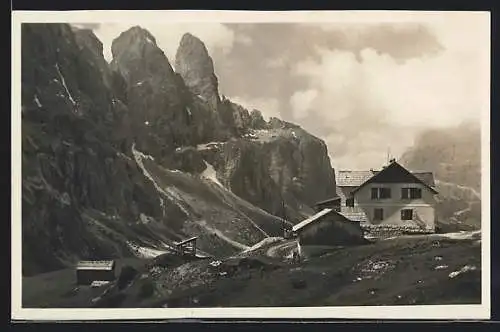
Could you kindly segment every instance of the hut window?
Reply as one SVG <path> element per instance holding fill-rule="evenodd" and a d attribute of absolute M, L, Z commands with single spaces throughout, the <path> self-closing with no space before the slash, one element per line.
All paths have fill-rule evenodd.
<path fill-rule="evenodd" d="M 383 213 L 383 209 L 381 208 L 375 208 L 374 211 L 374 220 L 379 221 L 383 220 L 384 218 Z"/>
<path fill-rule="evenodd" d="M 350 197 L 346 199 L 346 206 L 349 207 L 354 207 L 354 198 L 352 197 Z"/>
<path fill-rule="evenodd" d="M 391 189 L 389 188 L 372 188 L 371 191 L 371 198 L 374 199 L 386 199 L 391 198 Z"/>
<path fill-rule="evenodd" d="M 412 220 L 413 218 L 413 210 L 411 209 L 402 209 L 401 212 L 401 220 Z"/>
<path fill-rule="evenodd" d="M 402 188 L 401 195 L 402 199 L 421 199 L 422 197 L 422 192 L 421 188 Z"/>
<path fill-rule="evenodd" d="M 418 199 L 422 198 L 422 192 L 420 188 L 411 188 L 410 191 L 410 198 L 413 199 Z"/>
<path fill-rule="evenodd" d="M 391 198 L 391 189 L 389 188 L 379 188 L 379 197 L 382 199 L 386 199 Z"/>

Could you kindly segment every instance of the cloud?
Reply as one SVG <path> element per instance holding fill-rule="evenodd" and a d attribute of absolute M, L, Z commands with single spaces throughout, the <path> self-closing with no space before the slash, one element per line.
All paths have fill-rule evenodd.
<path fill-rule="evenodd" d="M 97 29 L 99 28 L 101 24 L 97 23 L 72 23 L 70 24 L 80 29 Z"/>
<path fill-rule="evenodd" d="M 169 61 L 173 64 L 175 60 L 175 55 L 183 34 L 188 32 L 200 38 L 205 44 L 210 54 L 218 51 L 224 54 L 230 51 L 233 46 L 234 40 L 234 32 L 222 24 L 216 23 L 180 23 L 170 24 L 167 23 L 163 24 L 138 24 L 143 28 L 149 31 L 155 38 L 159 47 L 163 50 Z M 112 58 L 111 51 L 111 42 L 121 34 L 136 24 L 101 24 L 94 32 L 103 43 L 105 57 L 109 62 Z"/>
<path fill-rule="evenodd" d="M 312 90 L 299 91 L 295 92 L 292 96 L 290 102 L 292 106 L 293 110 L 293 114 L 295 119 L 301 119 L 307 116 L 313 103 L 318 95 L 318 90 Z"/>
<path fill-rule="evenodd" d="M 246 46 L 249 46 L 253 44 L 253 39 L 247 35 L 243 34 L 240 34 L 236 40 L 235 41 L 235 42 L 243 44 Z"/>
<path fill-rule="evenodd" d="M 265 66 L 269 68 L 276 68 L 285 67 L 287 64 L 288 60 L 284 57 L 276 57 L 278 58 L 274 58 L 267 60 L 265 60 Z"/>
<path fill-rule="evenodd" d="M 239 104 L 250 111 L 254 109 L 259 110 L 262 114 L 265 120 L 268 121 L 272 117 L 280 117 L 278 105 L 278 100 L 271 98 L 252 98 L 236 96 L 228 97 L 232 102 Z"/>
<path fill-rule="evenodd" d="M 306 113 L 309 118 L 320 118 L 330 126 L 332 134 L 322 136 L 327 143 L 331 154 L 332 163 L 337 167 L 365 168 L 376 167 L 385 162 L 388 147 L 396 157 L 413 144 L 414 137 L 424 128 L 443 128 L 458 125 L 464 121 L 478 121 L 488 100 L 489 82 L 488 41 L 487 26 L 471 20 L 467 23 L 453 21 L 429 23 L 429 30 L 435 33 L 443 47 L 441 51 L 402 61 L 372 48 L 363 48 L 358 55 L 351 51 L 322 48 L 318 52 L 319 60 L 305 60 L 296 65 L 293 74 L 306 79 L 310 89 L 318 93 L 308 100 L 300 89 L 290 98 L 294 116 L 299 123 Z"/>

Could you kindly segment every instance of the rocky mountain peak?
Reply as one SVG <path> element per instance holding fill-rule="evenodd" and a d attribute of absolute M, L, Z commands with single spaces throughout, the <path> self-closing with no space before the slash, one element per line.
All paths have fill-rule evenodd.
<path fill-rule="evenodd" d="M 138 26 L 135 26 L 122 33 L 115 39 L 113 40 L 111 49 L 113 58 L 112 65 L 113 69 L 118 70 L 128 82 L 137 82 L 152 76 L 166 76 L 170 77 L 174 75 L 173 69 L 164 53 L 156 44 L 156 40 L 149 31 Z"/>
<path fill-rule="evenodd" d="M 84 45 L 94 52 L 96 56 L 103 57 L 103 44 L 97 37 L 91 29 L 85 29 L 73 28 L 75 35 L 76 40 L 79 45 Z"/>
<path fill-rule="evenodd" d="M 112 53 L 115 58 L 115 51 L 117 52 L 124 51 L 119 47 L 121 46 L 139 43 L 145 45 L 151 44 L 150 45 L 156 46 L 156 40 L 152 34 L 147 30 L 139 26 L 135 26 L 121 33 L 113 42 L 112 47 Z"/>
<path fill-rule="evenodd" d="M 205 45 L 201 40 L 189 33 L 185 33 L 181 39 L 179 47 L 176 54 L 175 65 L 176 72 L 180 74 L 184 80 L 186 85 L 192 92 L 208 102 L 215 109 L 220 101 L 218 90 L 218 80 L 214 72 L 214 67 L 212 59 L 209 54 Z"/>

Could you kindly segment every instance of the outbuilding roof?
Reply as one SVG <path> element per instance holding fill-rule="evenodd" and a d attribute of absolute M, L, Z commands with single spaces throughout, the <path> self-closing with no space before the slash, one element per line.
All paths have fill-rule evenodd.
<path fill-rule="evenodd" d="M 190 242 L 191 242 L 197 239 L 197 237 L 193 237 L 186 239 L 176 243 L 177 246 Z"/>
<path fill-rule="evenodd" d="M 112 260 L 101 260 L 97 261 L 79 261 L 76 267 L 77 270 L 112 270 L 114 266 L 115 262 Z"/>
<path fill-rule="evenodd" d="M 292 231 L 294 231 L 294 232 L 299 230 L 311 223 L 315 221 L 324 216 L 332 211 L 333 211 L 333 209 L 327 208 L 328 209 L 324 209 L 310 217 L 297 224 L 292 227 Z"/>
<path fill-rule="evenodd" d="M 315 205 L 317 205 L 333 202 L 341 200 L 341 197 L 337 196 L 338 197 L 335 197 L 321 201 L 315 203 Z"/>

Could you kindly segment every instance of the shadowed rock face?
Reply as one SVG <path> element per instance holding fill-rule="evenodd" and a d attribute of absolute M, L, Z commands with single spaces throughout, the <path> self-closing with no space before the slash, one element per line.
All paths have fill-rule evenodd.
<path fill-rule="evenodd" d="M 414 170 L 426 170 L 433 171 L 436 179 L 437 188 L 439 192 L 437 210 L 440 221 L 447 227 L 455 227 L 467 229 L 471 228 L 476 229 L 480 227 L 481 215 L 480 201 L 481 175 L 481 146 L 480 127 L 474 124 L 465 123 L 457 127 L 438 130 L 429 130 L 424 132 L 418 137 L 414 146 L 401 156 L 401 163 Z"/>
<path fill-rule="evenodd" d="M 83 215 L 86 208 L 91 207 L 114 214 L 118 210 L 124 216 L 133 216 L 134 206 L 127 204 L 133 189 L 133 182 L 128 178 L 129 166 L 117 156 L 121 149 L 122 134 L 123 116 L 126 112 L 126 106 L 119 102 L 114 102 L 115 96 L 103 77 L 111 77 L 109 72 L 103 73 L 100 61 L 94 56 L 95 48 L 80 49 L 74 34 L 68 25 L 34 24 L 24 24 L 22 28 L 22 113 L 23 235 L 23 272 L 28 273 L 54 269 L 77 257 L 108 257 L 128 252 L 121 244 L 109 245 L 102 241 L 97 241 L 97 236 L 84 220 Z M 135 190 L 147 190 L 147 184 Z"/>
<path fill-rule="evenodd" d="M 296 126 L 276 120 L 268 124 L 257 110 L 251 112 L 227 99 L 219 100 L 213 66 L 202 43 L 187 36 L 177 58 L 185 68 L 185 79 L 175 72 L 149 32 L 136 26 L 126 31 L 113 42 L 113 60 L 110 65 L 103 59 L 101 43 L 91 31 L 73 29 L 67 24 L 24 24 L 22 30 L 22 124 L 23 272 L 27 275 L 60 268 L 80 259 L 102 259 L 133 255 L 138 246 L 166 251 L 176 241 L 192 235 L 199 236 L 199 248 L 208 254 L 229 255 L 261 241 L 265 236 L 281 235 L 283 222 L 273 214 L 281 215 L 284 200 L 289 218 L 296 220 L 309 211 L 311 203 L 334 195 L 335 182 L 324 143 Z M 199 83 L 202 87 L 199 98 L 193 90 Z M 202 147 L 213 141 L 220 143 L 218 147 Z M 205 99 L 217 100 L 215 109 Z M 184 51 L 186 59 L 180 60 Z"/>

